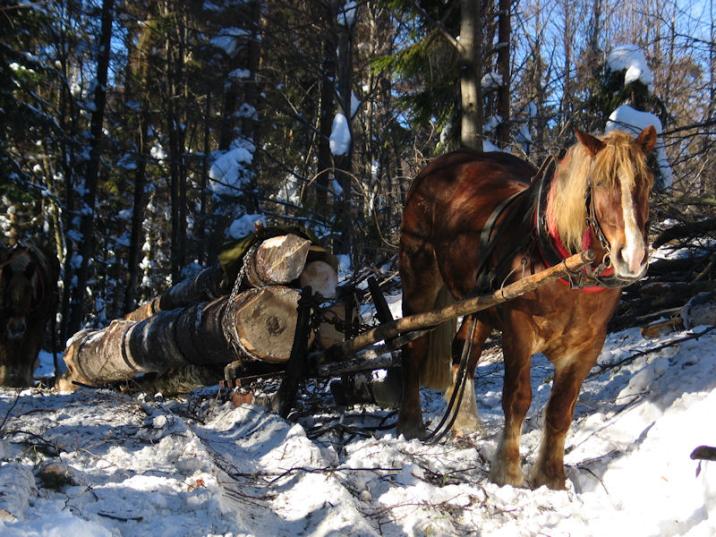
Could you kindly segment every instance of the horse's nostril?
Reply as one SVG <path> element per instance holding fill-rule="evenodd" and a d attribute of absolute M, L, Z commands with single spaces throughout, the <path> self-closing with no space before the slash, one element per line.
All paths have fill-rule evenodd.
<path fill-rule="evenodd" d="M 618 249 L 615 254 L 615 261 L 619 264 L 625 264 L 625 262 L 624 249 Z"/>

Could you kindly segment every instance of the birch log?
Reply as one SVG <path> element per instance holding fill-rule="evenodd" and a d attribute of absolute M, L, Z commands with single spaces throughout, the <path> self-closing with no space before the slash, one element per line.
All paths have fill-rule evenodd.
<path fill-rule="evenodd" d="M 311 242 L 296 235 L 290 234 L 265 239 L 254 252 L 248 255 L 244 263 L 246 270 L 246 276 L 249 283 L 255 287 L 260 287 L 268 285 L 286 284 L 296 280 L 304 269 L 311 244 Z"/>
<path fill-rule="evenodd" d="M 237 360 L 256 360 L 279 364 L 288 360 L 296 324 L 299 291 L 285 287 L 276 286 L 260 289 L 252 289 L 233 297 L 227 296 L 183 308 L 160 312 L 141 321 L 116 320 L 103 330 L 79 332 L 69 341 L 64 357 L 68 368 L 67 380 L 93 385 L 130 379 L 140 374 L 152 372 L 160 373 L 188 365 L 224 365 Z"/>
<path fill-rule="evenodd" d="M 247 282 L 254 287 L 286 284 L 298 279 L 304 270 L 311 246 L 311 242 L 293 234 L 287 234 L 265 239 L 259 246 L 252 250 L 245 262 Z M 182 281 L 125 316 L 125 320 L 137 321 L 146 319 L 158 312 L 189 306 L 201 302 L 209 301 L 228 294 L 232 287 L 224 282 L 225 274 L 219 264 L 201 270 L 196 276 Z"/>

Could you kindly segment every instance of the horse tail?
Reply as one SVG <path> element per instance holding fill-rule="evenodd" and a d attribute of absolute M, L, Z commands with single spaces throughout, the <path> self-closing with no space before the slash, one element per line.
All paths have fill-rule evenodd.
<path fill-rule="evenodd" d="M 457 318 L 447 321 L 428 333 L 428 348 L 427 355 L 421 366 L 420 373 L 420 383 L 424 386 L 443 391 L 449 387 L 451 383 L 452 345 L 457 329 Z M 455 302 L 452 296 L 444 285 L 438 293 L 434 306 L 435 309 L 442 308 Z"/>

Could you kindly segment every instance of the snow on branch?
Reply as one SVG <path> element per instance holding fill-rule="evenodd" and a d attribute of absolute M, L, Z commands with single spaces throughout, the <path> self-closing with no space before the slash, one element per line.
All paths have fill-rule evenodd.
<path fill-rule="evenodd" d="M 348 122 L 344 114 L 340 113 L 336 113 L 332 125 L 332 129 L 329 141 L 331 153 L 335 156 L 339 156 L 346 155 L 350 148 L 351 140 L 351 136 Z"/>
<path fill-rule="evenodd" d="M 646 59 L 640 48 L 635 45 L 626 44 L 614 47 L 609 54 L 607 58 L 607 65 L 609 69 L 614 72 L 625 70 L 624 86 L 638 80 L 643 83 L 651 92 L 653 88 L 653 74 L 647 63 Z"/>
<path fill-rule="evenodd" d="M 657 163 L 660 173 L 658 180 L 658 185 L 660 189 L 666 190 L 670 189 L 673 183 L 673 173 L 665 151 L 664 141 L 662 136 L 663 130 L 662 124 L 657 116 L 648 112 L 640 111 L 627 104 L 623 104 L 611 113 L 607 122 L 605 129 L 605 133 L 615 130 L 620 130 L 638 134 L 645 128 L 651 125 L 655 127 L 658 137 L 656 148 L 655 147 Z"/>

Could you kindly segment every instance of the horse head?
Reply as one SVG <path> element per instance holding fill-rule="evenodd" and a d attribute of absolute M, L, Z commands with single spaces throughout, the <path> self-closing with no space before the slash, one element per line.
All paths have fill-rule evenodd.
<path fill-rule="evenodd" d="M 556 173 L 557 180 L 551 220 L 567 246 L 575 251 L 588 245 L 594 249 L 602 262 L 600 269 L 603 281 L 612 286 L 628 285 L 644 276 L 648 262 L 648 231 L 649 197 L 655 179 L 647 164 L 647 156 L 654 148 L 656 141 L 656 130 L 650 125 L 635 138 L 624 132 L 613 131 L 603 137 L 596 137 L 576 130 L 577 141 L 560 164 Z"/>
<path fill-rule="evenodd" d="M 0 280 L 2 284 L 2 302 L 0 306 L 5 322 L 5 337 L 10 341 L 19 341 L 25 336 L 28 324 L 28 319 L 39 298 L 39 279 L 36 264 L 32 257 L 28 248 L 17 247 L 10 254 L 2 271 L 2 276 Z"/>

